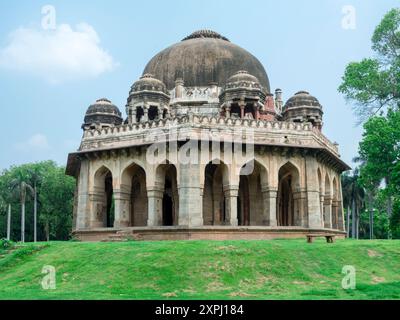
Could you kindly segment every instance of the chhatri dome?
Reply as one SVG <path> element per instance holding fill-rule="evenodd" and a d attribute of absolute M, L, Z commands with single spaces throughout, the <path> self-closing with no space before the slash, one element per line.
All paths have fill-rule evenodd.
<path fill-rule="evenodd" d="M 304 237 L 311 234 L 345 237 L 345 227 L 340 175 L 349 168 L 340 158 L 338 146 L 323 135 L 323 111 L 319 100 L 306 91 L 299 91 L 285 101 L 281 89 L 271 90 L 267 73 L 258 59 L 217 32 L 200 29 L 154 56 L 147 65 L 139 79 L 133 79 L 126 101 L 124 114 L 108 99 L 99 99 L 88 108 L 84 119 L 82 140 L 79 149 L 69 155 L 66 172 L 77 179 L 73 215 L 73 234 L 80 239 L 92 241 L 187 239 L 260 239 Z M 286 74 L 283 78 L 292 79 L 291 74 Z"/>
<path fill-rule="evenodd" d="M 225 37 L 213 31 L 207 30 L 201 30 L 193 33 L 185 38 L 180 42 L 172 45 L 159 53 L 152 58 L 145 68 L 143 74 L 150 73 L 165 83 L 168 89 L 174 88 L 176 78 L 182 78 L 186 86 L 207 86 L 213 82 L 217 83 L 221 87 L 225 84 L 227 79 L 235 73 L 241 70 L 245 70 L 258 79 L 263 87 L 269 92 L 270 88 L 269 80 L 266 72 L 259 60 L 246 50 L 231 42 Z"/>

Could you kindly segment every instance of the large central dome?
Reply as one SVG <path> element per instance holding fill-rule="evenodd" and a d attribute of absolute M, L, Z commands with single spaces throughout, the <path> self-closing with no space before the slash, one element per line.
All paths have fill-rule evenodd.
<path fill-rule="evenodd" d="M 219 86 L 223 86 L 228 78 L 240 70 L 245 70 L 252 75 L 258 78 L 262 86 L 270 93 L 269 79 L 264 68 L 257 58 L 242 48 L 232 43 L 226 38 L 215 32 L 207 30 L 200 30 L 186 37 L 182 41 L 171 46 L 162 51 L 152 58 L 145 68 L 143 74 L 151 74 L 165 83 L 168 89 L 174 89 L 176 78 L 182 78 L 186 86 L 207 86 L 212 82 L 216 82 Z"/>

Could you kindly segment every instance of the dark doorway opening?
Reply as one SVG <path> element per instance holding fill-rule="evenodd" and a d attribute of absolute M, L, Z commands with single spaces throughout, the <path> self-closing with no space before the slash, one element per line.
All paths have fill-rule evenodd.
<path fill-rule="evenodd" d="M 106 203 L 106 227 L 113 227 L 114 225 L 114 208 L 113 194 L 112 177 L 111 172 L 108 172 L 105 178 L 105 183 Z"/>
<path fill-rule="evenodd" d="M 174 223 L 173 214 L 173 210 L 172 189 L 172 184 L 170 180 L 166 178 L 165 185 L 165 189 L 163 197 L 163 204 L 162 202 L 163 208 L 163 218 L 162 216 L 164 226 L 172 226 Z"/>

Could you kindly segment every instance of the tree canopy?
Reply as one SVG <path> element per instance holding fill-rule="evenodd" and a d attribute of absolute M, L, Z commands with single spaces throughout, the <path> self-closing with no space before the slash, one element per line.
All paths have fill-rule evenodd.
<path fill-rule="evenodd" d="M 21 226 L 21 218 L 20 209 L 21 203 L 20 194 L 12 191 L 13 181 L 20 181 L 32 186 L 36 181 L 38 194 L 38 240 L 54 239 L 61 240 L 67 240 L 70 236 L 72 222 L 73 200 L 75 185 L 75 180 L 71 177 L 65 176 L 65 168 L 52 161 L 45 161 L 43 162 L 26 164 L 19 166 L 15 166 L 3 171 L 0 175 L 0 198 L 2 199 L 0 209 L 0 238 L 5 237 L 6 231 L 6 204 L 10 203 L 12 208 L 11 238 L 15 241 L 20 240 Z M 26 198 L 26 241 L 32 241 L 33 237 L 33 199 L 31 194 L 27 191 Z"/>
<path fill-rule="evenodd" d="M 385 15 L 381 22 L 376 28 L 372 37 L 372 48 L 375 54 L 374 58 L 366 58 L 359 62 L 353 62 L 349 63 L 342 78 L 342 82 L 338 90 L 342 93 L 349 102 L 354 103 L 354 110 L 360 122 L 366 121 L 371 115 L 375 115 L 389 109 L 400 110 L 400 8 L 394 8 Z"/>

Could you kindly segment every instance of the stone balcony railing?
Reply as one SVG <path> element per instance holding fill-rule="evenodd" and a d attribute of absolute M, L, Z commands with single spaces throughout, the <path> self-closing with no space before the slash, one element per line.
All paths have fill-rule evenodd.
<path fill-rule="evenodd" d="M 182 140 L 199 137 L 199 134 L 202 128 L 215 133 L 217 132 L 224 137 L 246 130 L 251 130 L 254 134 L 254 144 L 273 144 L 295 146 L 325 147 L 339 158 L 338 146 L 327 139 L 320 131 L 313 127 L 311 123 L 299 123 L 279 121 L 271 121 L 248 119 L 202 116 L 191 114 L 188 115 L 171 118 L 122 125 L 108 128 L 85 130 L 82 138 L 81 151 L 96 149 L 102 149 L 140 145 L 152 143 L 166 139 L 172 135 L 170 134 L 175 134 L 178 140 Z"/>

